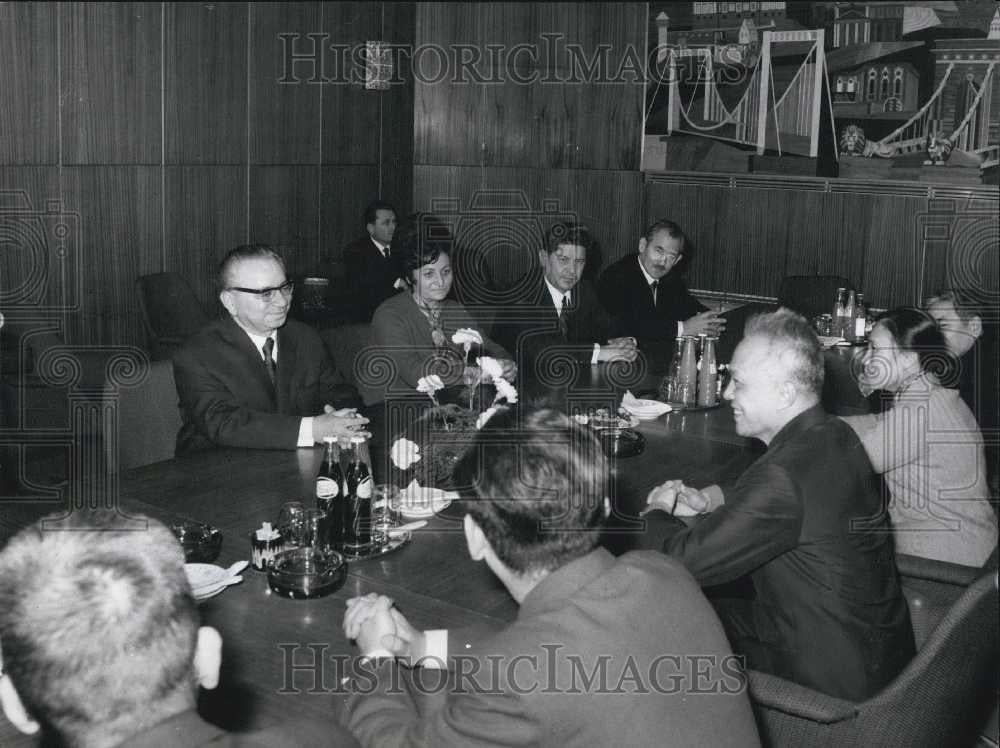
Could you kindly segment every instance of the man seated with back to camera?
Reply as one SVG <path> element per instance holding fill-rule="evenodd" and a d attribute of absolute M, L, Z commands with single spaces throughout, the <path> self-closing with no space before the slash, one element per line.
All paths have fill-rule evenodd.
<path fill-rule="evenodd" d="M 345 723 L 365 745 L 468 746 L 491 745 L 656 745 L 666 738 L 677 745 L 754 746 L 758 740 L 739 661 L 732 655 L 720 623 L 688 572 L 677 562 L 653 551 L 630 552 L 616 559 L 597 543 L 609 509 L 606 460 L 595 437 L 558 411 L 538 410 L 523 415 L 509 409 L 491 417 L 458 466 L 457 481 L 466 497 L 465 538 L 471 558 L 485 562 L 519 604 L 517 619 L 498 633 L 484 637 L 456 631 L 417 632 L 388 597 L 371 594 L 348 602 L 344 631 L 374 663 L 347 703 Z M 447 664 L 456 675 L 439 708 L 417 713 L 416 690 L 397 672 L 394 657 L 423 666 Z M 412 684 L 429 682 L 414 671 Z"/>
<path fill-rule="evenodd" d="M 341 437 L 360 434 L 368 419 L 356 414 L 361 401 L 355 389 L 341 380 L 318 333 L 306 324 L 288 318 L 293 285 L 287 278 L 282 258 L 265 245 L 244 245 L 231 250 L 221 262 L 218 276 L 219 298 L 228 314 L 193 335 L 174 356 L 173 367 L 183 423 L 177 438 L 177 454 L 215 446 L 285 449 L 311 446 L 329 436 Z"/>
<path fill-rule="evenodd" d="M 357 742 L 334 723 L 320 725 L 297 719 L 285 728 L 273 728 L 250 734 L 230 734 L 201 718 L 195 710 L 199 686 L 215 688 L 219 680 L 222 640 L 216 629 L 199 625 L 199 614 L 184 570 L 184 553 L 174 536 L 158 521 L 139 515 L 129 519 L 146 521 L 146 530 L 123 529 L 121 516 L 109 511 L 77 512 L 71 515 L 68 528 L 44 529 L 45 518 L 18 533 L 0 553 L 0 702 L 9 721 L 24 734 L 40 734 L 45 743 L 90 748 L 125 746 L 132 748 L 189 748 L 195 746 L 355 746 Z"/>
<path fill-rule="evenodd" d="M 521 282 L 498 311 L 495 338 L 507 350 L 515 355 L 518 371 L 531 380 L 537 380 L 548 367 L 547 358 L 565 356 L 583 365 L 617 361 L 633 362 L 637 354 L 635 338 L 622 337 L 609 339 L 611 321 L 598 299 L 589 282 L 582 280 L 586 265 L 596 252 L 596 242 L 587 226 L 571 223 L 558 223 L 547 232 L 544 248 L 538 251 L 539 270 Z"/>
<path fill-rule="evenodd" d="M 915 648 L 907 604 L 900 589 L 890 525 L 865 448 L 847 424 L 825 412 L 820 404 L 824 370 L 820 344 L 806 319 L 787 309 L 751 318 L 729 366 L 732 379 L 723 393 L 733 406 L 737 434 L 762 440 L 768 448 L 726 491 L 715 485 L 699 490 L 672 479 L 653 490 L 647 499 L 652 509 L 647 539 L 683 563 L 703 586 L 723 585 L 749 575 L 756 597 L 752 600 L 714 600 L 735 650 L 747 656 L 748 665 L 837 697 L 858 701 L 869 698 L 894 679 L 914 654 Z M 664 512 L 678 516 L 704 515 L 684 530 L 665 523 Z"/>

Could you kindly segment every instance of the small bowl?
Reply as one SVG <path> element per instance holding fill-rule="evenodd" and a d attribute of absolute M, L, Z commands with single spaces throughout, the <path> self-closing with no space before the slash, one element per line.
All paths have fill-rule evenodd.
<path fill-rule="evenodd" d="M 221 550 L 223 536 L 220 530 L 209 525 L 191 521 L 187 521 L 171 525 L 171 530 L 180 543 L 184 551 L 186 563 L 211 563 L 215 561 Z"/>
<path fill-rule="evenodd" d="M 277 594 L 295 599 L 306 599 L 322 597 L 337 591 L 345 583 L 347 572 L 347 562 L 341 553 L 326 547 L 302 547 L 277 553 L 268 571 L 268 583 L 271 590 Z"/>

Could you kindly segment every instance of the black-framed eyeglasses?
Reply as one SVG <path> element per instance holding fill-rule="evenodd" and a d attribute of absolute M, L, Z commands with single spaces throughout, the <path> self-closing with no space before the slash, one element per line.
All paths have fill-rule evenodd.
<path fill-rule="evenodd" d="M 286 299 L 292 296 L 294 289 L 294 282 L 290 280 L 279 286 L 259 289 L 254 289 L 242 287 L 230 287 L 226 290 L 242 292 L 255 295 L 264 303 L 269 303 L 275 300 L 277 292 Z"/>

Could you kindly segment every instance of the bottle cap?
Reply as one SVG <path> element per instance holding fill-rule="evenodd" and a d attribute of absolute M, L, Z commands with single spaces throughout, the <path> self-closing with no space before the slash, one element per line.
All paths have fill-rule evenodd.
<path fill-rule="evenodd" d="M 365 443 L 366 439 L 365 437 L 359 435 L 350 437 L 350 442 L 353 444 L 361 444 Z"/>

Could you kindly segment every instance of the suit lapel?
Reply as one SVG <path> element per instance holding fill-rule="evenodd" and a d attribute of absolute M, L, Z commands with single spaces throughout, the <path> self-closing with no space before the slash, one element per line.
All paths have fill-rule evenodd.
<path fill-rule="evenodd" d="M 267 373 L 262 356 L 247 333 L 230 317 L 224 329 L 227 338 L 237 351 L 242 365 L 240 369 L 246 371 L 251 380 L 255 382 L 270 401 L 273 406 L 277 405 L 274 388 Z M 279 359 L 283 357 L 282 346 L 279 343 Z M 278 377 L 281 377 L 281 365 L 279 360 Z"/>
<path fill-rule="evenodd" d="M 278 413 L 292 412 L 288 407 L 293 398 L 292 387 L 292 378 L 297 357 L 297 349 L 295 337 L 288 333 L 286 326 L 277 332 L 279 344 L 278 351 L 277 374 L 275 384 Z"/>
<path fill-rule="evenodd" d="M 660 279 L 657 296 L 657 303 L 654 305 L 652 297 L 652 291 L 640 266 L 638 260 L 633 263 L 631 275 L 634 280 L 634 286 L 636 298 L 641 300 L 641 304 L 648 310 L 656 311 L 660 308 L 660 304 L 664 295 L 664 279 Z"/>

